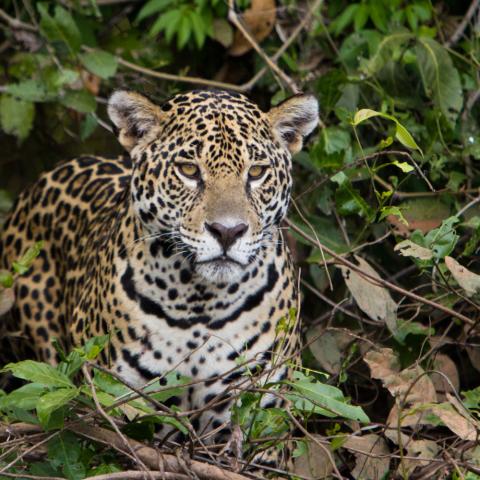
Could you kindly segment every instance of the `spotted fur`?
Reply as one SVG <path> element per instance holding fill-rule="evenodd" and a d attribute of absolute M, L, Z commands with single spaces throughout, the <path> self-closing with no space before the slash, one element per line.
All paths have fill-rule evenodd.
<path fill-rule="evenodd" d="M 242 95 L 219 91 L 195 91 L 173 97 L 159 106 L 137 93 L 118 91 L 109 100 L 109 114 L 128 155 L 113 159 L 85 156 L 63 163 L 22 193 L 4 227 L 0 243 L 0 266 L 5 268 L 34 242 L 42 240 L 45 246 L 28 274 L 17 279 L 12 331 L 23 337 L 22 354 L 52 362 L 59 360 L 53 343 L 54 337 L 67 349 L 95 335 L 110 334 L 112 338 L 100 361 L 137 386 L 173 369 L 194 379 L 212 379 L 190 390 L 176 403 L 188 410 L 202 407 L 239 377 L 238 373 L 214 380 L 234 368 L 240 355 L 268 368 L 277 341 L 276 325 L 295 305 L 294 271 L 279 226 L 288 208 L 291 186 L 291 154 L 301 148 L 302 140 L 318 123 L 317 101 L 308 95 L 295 96 L 266 113 Z M 196 427 L 217 426 L 229 417 L 226 403 L 201 416 Z M 249 171 L 256 164 L 263 173 L 260 178 L 249 178 Z M 222 244 L 220 226 L 231 236 L 229 245 Z M 184 165 L 198 169 L 196 178 L 184 174 Z"/>

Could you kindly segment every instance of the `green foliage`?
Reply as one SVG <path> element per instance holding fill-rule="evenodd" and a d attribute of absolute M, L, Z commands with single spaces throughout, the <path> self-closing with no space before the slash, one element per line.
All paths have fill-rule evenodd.
<path fill-rule="evenodd" d="M 119 471 L 118 467 L 108 459 L 108 455 L 90 445 L 86 448 L 77 435 L 69 431 L 60 431 L 69 421 L 77 419 L 78 407 L 94 408 L 91 384 L 79 382 L 78 375 L 82 366 L 95 359 L 108 344 L 109 336 L 93 337 L 82 348 L 76 348 L 67 355 L 60 351 L 62 361 L 55 367 L 45 363 L 28 360 L 9 364 L 4 367 L 3 372 L 10 372 L 13 376 L 29 382 L 7 394 L 0 395 L 0 418 L 9 422 L 21 421 L 29 423 L 40 424 L 45 431 L 57 432 L 48 444 L 48 461 L 31 464 L 31 473 L 39 472 L 57 475 L 61 472 L 67 479 L 75 480 L 85 478 L 86 471 L 101 473 Z M 104 409 L 114 416 L 126 415 L 131 421 L 125 433 L 144 431 L 144 426 L 153 426 L 157 423 L 170 425 L 184 433 L 188 434 L 188 429 L 184 420 L 160 415 L 142 398 L 129 399 L 138 396 L 120 381 L 108 373 L 95 369 L 93 377 L 93 385 L 98 399 Z M 184 394 L 184 384 L 190 382 L 189 378 L 170 373 L 163 379 L 161 387 L 158 381 L 150 384 L 145 391 L 153 399 L 159 402 L 163 402 L 176 395 Z M 98 465 L 99 460 L 105 462 Z"/>
<path fill-rule="evenodd" d="M 149 31 L 149 36 L 157 36 L 160 32 L 164 32 L 167 43 L 171 43 L 175 36 L 177 40 L 177 47 L 182 50 L 193 38 L 198 49 L 203 47 L 207 36 L 213 37 L 213 18 L 222 12 L 226 13 L 219 0 L 197 0 L 193 2 L 189 0 L 178 1 L 172 0 L 149 0 L 142 8 L 138 14 L 137 18 L 137 22 L 153 16 L 157 17 Z"/>

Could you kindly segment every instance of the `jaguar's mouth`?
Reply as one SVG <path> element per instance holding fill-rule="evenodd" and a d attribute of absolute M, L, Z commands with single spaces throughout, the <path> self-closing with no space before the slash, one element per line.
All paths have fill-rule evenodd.
<path fill-rule="evenodd" d="M 197 261 L 198 266 L 199 265 L 208 265 L 221 267 L 228 266 L 232 264 L 239 266 L 243 268 L 245 265 L 238 261 L 227 255 L 222 255 L 207 260 Z"/>
<path fill-rule="evenodd" d="M 221 283 L 228 283 L 237 281 L 243 275 L 247 266 L 227 255 L 223 255 L 215 257 L 206 260 L 198 261 L 196 265 L 196 272 L 208 282 Z"/>

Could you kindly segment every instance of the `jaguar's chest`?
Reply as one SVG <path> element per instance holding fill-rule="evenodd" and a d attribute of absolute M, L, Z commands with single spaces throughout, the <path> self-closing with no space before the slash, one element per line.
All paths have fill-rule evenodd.
<path fill-rule="evenodd" d="M 286 316 L 293 305 L 294 285 L 286 251 L 265 253 L 250 265 L 238 281 L 231 283 L 210 283 L 196 274 L 187 257 L 169 250 L 168 244 L 147 241 L 126 258 L 116 257 L 112 271 L 117 272 L 112 281 L 112 296 L 97 295 L 96 302 L 103 310 L 103 317 L 108 317 L 107 328 L 112 334 L 109 363 L 128 380 L 139 385 L 168 371 L 174 370 L 190 377 L 205 379 L 225 374 L 243 360 L 251 360 L 257 363 L 268 363 L 276 344 L 276 324 Z"/>

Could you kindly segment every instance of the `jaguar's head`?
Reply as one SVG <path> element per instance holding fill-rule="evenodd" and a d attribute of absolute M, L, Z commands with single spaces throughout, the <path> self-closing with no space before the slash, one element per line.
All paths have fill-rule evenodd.
<path fill-rule="evenodd" d="M 135 211 L 148 234 L 170 237 L 179 249 L 190 253 L 195 270 L 206 279 L 213 281 L 236 280 L 246 266 L 254 262 L 260 249 L 273 248 L 272 239 L 288 208 L 291 189 L 291 155 L 301 149 L 304 137 L 314 129 L 318 122 L 318 103 L 312 95 L 296 95 L 265 113 L 243 95 L 222 91 L 203 90 L 180 94 L 158 105 L 138 93 L 123 91 L 116 91 L 110 99 L 108 109 L 109 115 L 117 130 L 120 143 L 130 152 L 134 166 L 131 195 Z"/>

